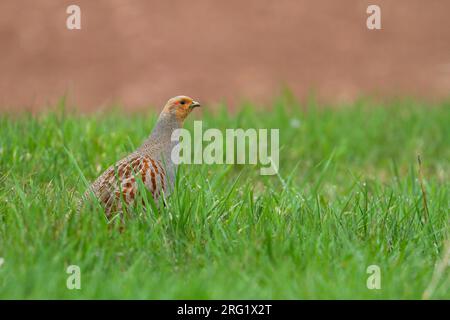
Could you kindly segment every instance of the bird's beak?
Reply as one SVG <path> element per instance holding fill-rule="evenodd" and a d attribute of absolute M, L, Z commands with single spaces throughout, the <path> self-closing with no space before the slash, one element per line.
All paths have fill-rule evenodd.
<path fill-rule="evenodd" d="M 190 106 L 191 110 L 192 109 L 196 107 L 200 107 L 200 103 L 199 103 L 195 101 L 193 101 Z"/>

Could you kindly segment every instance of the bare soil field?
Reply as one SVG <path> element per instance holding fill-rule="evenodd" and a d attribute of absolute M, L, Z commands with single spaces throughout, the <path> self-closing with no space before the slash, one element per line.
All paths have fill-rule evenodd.
<path fill-rule="evenodd" d="M 188 94 L 206 103 L 224 102 L 234 105 L 244 98 L 266 104 L 286 85 L 299 97 L 304 98 L 313 92 L 321 99 L 334 102 L 349 101 L 361 95 L 390 96 L 410 96 L 432 99 L 447 97 L 450 89 L 450 1 L 443 0 L 425 1 L 414 0 L 376 1 L 353 0 L 341 1 L 324 0 L 316 1 L 239 1 L 235 0 L 221 1 L 199 0 L 193 1 L 95 0 L 62 1 L 50 0 L 3 0 L 0 4 L 0 110 L 42 110 L 66 94 L 70 104 L 87 111 L 119 103 L 131 110 L 139 110 L 152 105 L 160 107 L 168 98 L 178 94 Z M 71 3 L 81 6 L 82 30 L 67 30 L 66 25 L 66 9 Z M 381 8 L 382 30 L 367 30 L 366 25 L 368 4 L 378 4 Z"/>

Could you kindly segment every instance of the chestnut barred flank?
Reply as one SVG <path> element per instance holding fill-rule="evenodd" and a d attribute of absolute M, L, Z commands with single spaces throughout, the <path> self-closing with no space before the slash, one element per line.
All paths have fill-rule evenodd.
<path fill-rule="evenodd" d="M 114 212 L 121 211 L 123 204 L 129 205 L 132 204 L 137 196 L 139 188 L 138 179 L 140 179 L 147 190 L 149 190 L 155 202 L 157 202 L 160 196 L 167 192 L 165 181 L 166 179 L 166 174 L 161 161 L 155 160 L 148 156 L 142 155 L 133 155 L 132 157 L 124 159 L 115 166 L 111 167 L 104 173 L 102 182 L 96 190 L 93 190 L 95 195 L 104 207 L 108 217 Z"/>

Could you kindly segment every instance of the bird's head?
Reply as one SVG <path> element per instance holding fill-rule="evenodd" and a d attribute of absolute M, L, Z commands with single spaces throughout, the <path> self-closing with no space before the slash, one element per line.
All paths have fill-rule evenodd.
<path fill-rule="evenodd" d="M 193 109 L 200 106 L 200 104 L 191 98 L 187 96 L 177 96 L 170 99 L 166 104 L 162 112 L 164 114 L 176 117 L 177 120 L 181 123 L 183 123 L 184 119 L 188 116 Z"/>

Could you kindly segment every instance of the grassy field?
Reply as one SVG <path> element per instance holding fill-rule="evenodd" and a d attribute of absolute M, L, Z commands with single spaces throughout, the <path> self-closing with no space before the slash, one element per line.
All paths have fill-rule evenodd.
<path fill-rule="evenodd" d="M 109 114 L 79 115 L 56 106 L 53 112 L 39 115 L 0 115 L 0 298 L 151 298 L 206 298 L 345 299 L 420 299 L 427 288 L 430 298 L 450 299 L 450 275 L 444 257 L 449 231 L 450 184 L 450 102 L 427 106 L 414 101 L 392 102 L 384 106 L 365 100 L 337 108 L 318 107 L 313 102 L 300 108 L 287 98 L 280 98 L 268 112 L 247 104 L 231 115 L 223 108 L 212 112 L 206 107 L 188 119 L 185 128 L 192 128 L 193 119 L 203 119 L 205 128 L 280 128 L 280 172 L 278 176 L 260 176 L 258 167 L 250 165 L 185 165 L 180 168 L 176 189 L 167 206 L 156 212 L 150 208 L 139 210 L 133 219 L 128 219 L 123 233 L 110 226 L 99 209 L 74 214 L 78 196 L 85 188 L 81 173 L 89 180 L 140 144 L 150 132 L 156 120 L 157 113 L 128 114 L 118 111 Z M 68 265 L 79 265 L 81 272 L 81 290 L 69 290 L 66 286 Z M 369 290 L 366 286 L 368 265 L 379 265 L 381 272 L 381 290 Z M 422 161 L 422 186 L 417 158 L 420 153 Z M 426 195 L 424 203 L 422 187 Z"/>

